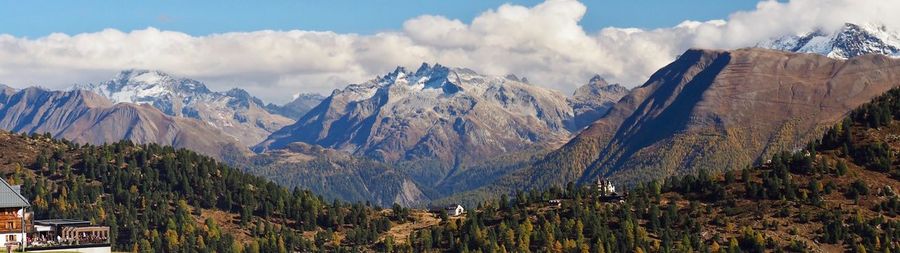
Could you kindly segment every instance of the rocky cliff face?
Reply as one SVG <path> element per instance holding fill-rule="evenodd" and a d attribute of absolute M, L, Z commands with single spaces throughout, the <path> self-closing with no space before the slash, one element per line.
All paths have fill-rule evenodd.
<path fill-rule="evenodd" d="M 120 102 L 152 105 L 168 115 L 197 119 L 210 125 L 224 133 L 238 140 L 246 146 L 256 145 L 271 133 L 294 122 L 292 120 L 280 115 L 276 115 L 267 111 L 262 101 L 252 96 L 242 89 L 233 89 L 226 92 L 217 92 L 211 91 L 201 82 L 192 79 L 180 78 L 159 71 L 139 70 L 128 70 L 120 73 L 111 80 L 98 83 L 73 86 L 74 90 L 88 90 L 104 96 L 113 102 Z"/>
<path fill-rule="evenodd" d="M 198 120 L 168 116 L 152 106 L 126 103 L 114 103 L 102 96 L 88 91 L 49 91 L 38 88 L 29 88 L 17 91 L 5 87 L 0 95 L 0 128 L 14 132 L 37 133 L 50 133 L 55 137 L 64 138 L 78 142 L 95 144 L 112 143 L 121 140 L 128 140 L 138 143 L 155 143 L 189 149 L 218 158 L 248 155 L 248 150 L 238 144 L 237 140 Z"/>
<path fill-rule="evenodd" d="M 601 117 L 617 102 L 623 97 L 628 94 L 629 90 L 623 86 L 616 84 L 610 84 L 604 79 L 598 75 L 592 78 L 587 84 L 576 89 L 573 95 L 569 100 L 569 104 L 573 109 L 575 116 L 575 122 L 576 128 L 580 129 L 589 125 Z"/>
<path fill-rule="evenodd" d="M 486 159 L 499 154 L 543 147 L 549 147 L 567 140 L 574 127 L 574 113 L 567 103 L 565 96 L 560 93 L 502 77 L 485 76 L 466 69 L 423 64 L 419 69 L 413 72 L 400 68 L 386 75 L 361 84 L 351 85 L 344 89 L 335 91 L 320 104 L 295 123 L 272 134 L 266 141 L 255 147 L 256 152 L 282 148 L 294 142 L 303 142 L 340 150 L 390 163 L 405 163 L 411 167 L 431 167 L 427 173 L 410 172 L 422 182 L 433 183 L 439 180 L 452 169 L 469 162 Z"/>

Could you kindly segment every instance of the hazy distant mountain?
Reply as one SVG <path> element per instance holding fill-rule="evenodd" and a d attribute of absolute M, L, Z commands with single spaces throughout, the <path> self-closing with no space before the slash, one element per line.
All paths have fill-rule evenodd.
<path fill-rule="evenodd" d="M 297 95 L 292 101 L 282 105 L 269 104 L 265 106 L 269 112 L 281 115 L 294 120 L 298 120 L 313 108 L 323 101 L 325 97 L 318 94 L 309 94 L 303 93 Z"/>
<path fill-rule="evenodd" d="M 155 143 L 189 149 L 218 158 L 246 155 L 249 151 L 233 138 L 206 124 L 197 120 L 170 116 L 151 106 L 126 103 L 114 103 L 102 96 L 88 91 L 79 90 L 73 91 L 50 91 L 37 88 L 28 88 L 17 91 L 4 86 L 0 95 L 0 128 L 15 132 L 38 133 L 50 133 L 55 137 L 65 138 L 76 142 L 97 144 L 117 142 L 124 139 L 139 143 Z"/>
<path fill-rule="evenodd" d="M 601 76 L 596 75 L 586 84 L 576 89 L 573 95 L 569 100 L 569 104 L 573 109 L 575 116 L 575 125 L 579 129 L 589 125 L 604 115 L 615 103 L 629 92 L 628 89 L 618 84 L 609 84 Z"/>
<path fill-rule="evenodd" d="M 293 142 L 303 142 L 341 150 L 391 163 L 418 163 L 410 167 L 430 167 L 425 171 L 411 172 L 416 178 L 429 184 L 436 182 L 446 175 L 450 169 L 474 161 L 479 161 L 510 152 L 550 147 L 567 140 L 574 126 L 574 114 L 565 96 L 557 92 L 507 78 L 480 75 L 469 69 L 424 65 L 414 72 L 399 68 L 386 75 L 361 84 L 354 84 L 340 90 L 336 90 L 320 104 L 292 125 L 278 131 L 253 149 L 260 151 L 283 148 Z"/>
<path fill-rule="evenodd" d="M 245 170 L 264 177 L 290 188 L 299 187 L 303 189 L 309 189 L 326 197 L 350 201 L 369 202 L 382 206 L 390 206 L 395 203 L 405 206 L 423 206 L 429 199 L 413 180 L 396 170 L 390 165 L 369 159 L 353 156 L 345 152 L 328 149 L 313 145 L 302 143 L 292 143 L 282 149 L 275 150 L 257 155 L 252 158 Z"/>
<path fill-rule="evenodd" d="M 827 31 L 819 30 L 803 35 L 787 36 L 758 44 L 757 47 L 802 53 L 813 53 L 827 56 L 833 58 L 844 59 L 869 54 L 878 54 L 896 57 L 900 57 L 900 34 L 890 31 L 886 27 L 868 24 L 859 25 L 847 23 L 837 31 Z"/>
<path fill-rule="evenodd" d="M 192 118 L 208 123 L 224 133 L 237 139 L 244 145 L 253 145 L 258 143 L 271 133 L 294 121 L 281 115 L 275 115 L 267 111 L 262 101 L 252 96 L 245 91 L 237 88 L 224 92 L 217 92 L 211 91 L 201 82 L 192 79 L 180 78 L 158 71 L 140 70 L 127 70 L 121 72 L 111 80 L 98 83 L 74 85 L 73 89 L 89 90 L 106 97 L 115 102 L 125 102 L 152 105 L 168 115 Z"/>

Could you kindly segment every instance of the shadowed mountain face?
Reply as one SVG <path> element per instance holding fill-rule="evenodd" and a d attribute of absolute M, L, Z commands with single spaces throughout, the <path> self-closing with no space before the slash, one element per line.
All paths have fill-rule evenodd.
<path fill-rule="evenodd" d="M 542 187 L 574 181 L 585 183 L 603 175 L 623 184 L 680 174 L 691 173 L 701 168 L 717 171 L 744 168 L 778 151 L 800 148 L 856 107 L 900 84 L 900 61 L 879 55 L 870 55 L 844 60 L 809 54 L 799 54 L 763 49 L 741 49 L 732 51 L 689 50 L 674 62 L 656 72 L 645 84 L 634 89 L 617 103 L 609 112 L 562 147 L 527 168 L 515 172 L 480 191 L 506 191 L 528 187 Z"/>
<path fill-rule="evenodd" d="M 760 43 L 756 47 L 803 53 L 813 53 L 839 59 L 847 59 L 853 57 L 871 54 L 876 54 L 900 57 L 900 34 L 890 31 L 886 27 L 869 24 L 855 24 L 847 23 L 838 30 L 834 31 L 825 31 L 819 30 L 800 36 L 788 36 Z"/>
<path fill-rule="evenodd" d="M 619 112 L 602 119 L 573 140 L 572 146 L 589 138 L 600 145 L 598 155 L 588 166 L 580 179 L 583 183 L 602 175 L 626 182 L 692 172 L 699 168 L 714 170 L 739 169 L 779 151 L 799 148 L 856 107 L 900 84 L 900 62 L 884 56 L 864 56 L 845 61 L 814 55 L 801 55 L 761 49 L 743 49 L 729 52 L 705 51 L 694 50 L 686 52 L 680 59 L 658 72 L 628 100 L 634 103 L 625 102 L 613 108 Z"/>
<path fill-rule="evenodd" d="M 49 133 L 56 137 L 69 139 L 76 142 L 96 144 L 111 143 L 124 139 L 139 143 L 154 143 L 189 149 L 221 159 L 230 157 L 247 155 L 247 150 L 238 144 L 237 140 L 206 124 L 192 119 L 168 116 L 152 106 L 123 103 L 116 104 L 97 94 L 86 91 L 49 91 L 37 88 L 29 88 L 17 91 L 5 87 L 0 95 L 0 128 L 14 132 L 37 133 Z"/>

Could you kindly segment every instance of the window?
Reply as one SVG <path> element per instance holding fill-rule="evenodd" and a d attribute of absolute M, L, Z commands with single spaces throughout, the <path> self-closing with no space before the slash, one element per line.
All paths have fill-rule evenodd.
<path fill-rule="evenodd" d="M 6 227 L 8 229 L 13 229 L 14 227 L 14 223 L 12 222 L 7 222 Z"/>
<path fill-rule="evenodd" d="M 14 235 L 7 235 L 7 242 L 15 242 L 16 240 L 16 236 Z"/>

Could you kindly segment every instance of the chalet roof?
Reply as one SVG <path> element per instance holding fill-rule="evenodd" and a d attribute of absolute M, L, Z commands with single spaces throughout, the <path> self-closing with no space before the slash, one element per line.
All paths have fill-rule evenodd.
<path fill-rule="evenodd" d="M 461 208 L 462 206 L 458 204 L 454 204 L 456 205 L 451 205 L 446 207 L 445 209 L 448 210 L 454 210 L 458 208 Z"/>
<path fill-rule="evenodd" d="M 0 208 L 21 207 L 26 207 L 30 206 L 30 205 L 26 198 L 21 195 L 19 191 L 18 187 L 14 187 L 9 185 L 6 181 L 0 178 Z"/>
<path fill-rule="evenodd" d="M 35 220 L 34 223 L 37 224 L 41 225 L 58 226 L 82 226 L 91 225 L 91 222 L 89 221 L 70 219 L 48 219 L 46 220 Z"/>

